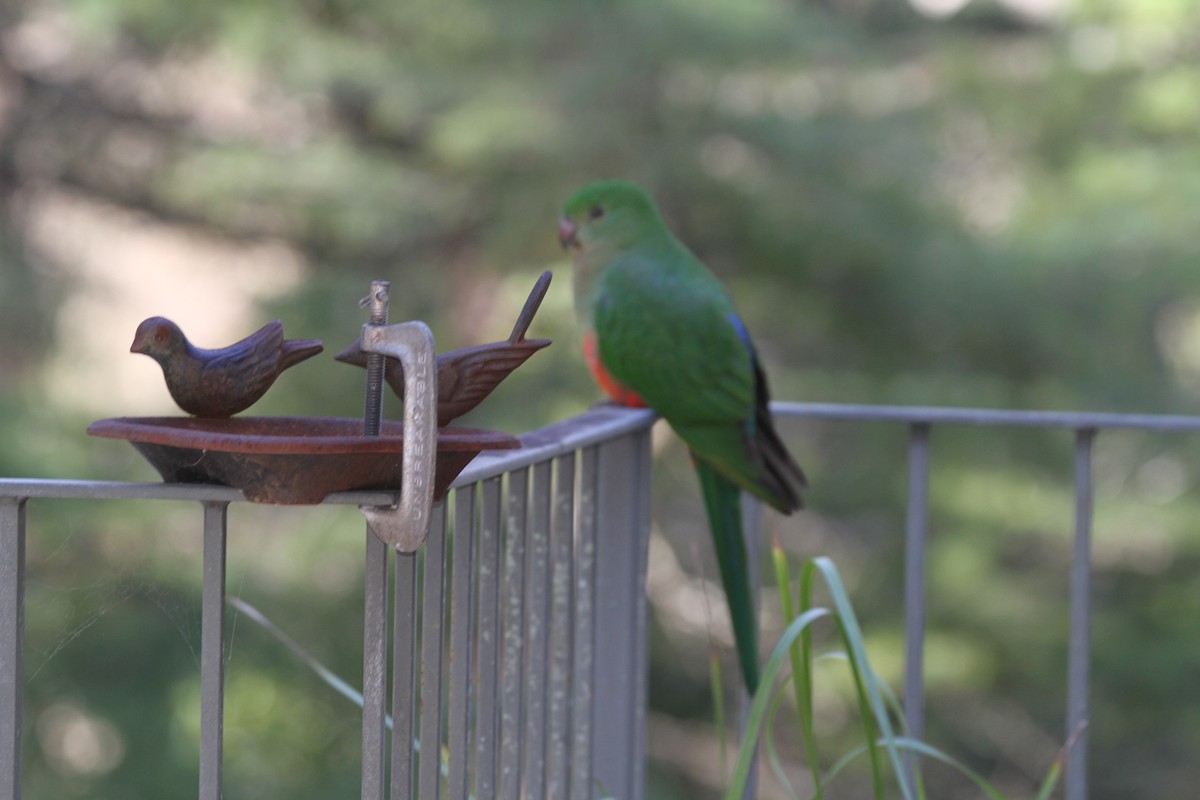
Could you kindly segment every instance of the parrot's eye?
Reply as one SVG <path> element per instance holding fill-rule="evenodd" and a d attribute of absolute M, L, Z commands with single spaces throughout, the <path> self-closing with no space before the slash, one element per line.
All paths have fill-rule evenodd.
<path fill-rule="evenodd" d="M 595 220 L 600 218 L 604 216 L 604 209 L 598 206 L 593 206 L 588 213 L 588 218 L 591 220 Z"/>

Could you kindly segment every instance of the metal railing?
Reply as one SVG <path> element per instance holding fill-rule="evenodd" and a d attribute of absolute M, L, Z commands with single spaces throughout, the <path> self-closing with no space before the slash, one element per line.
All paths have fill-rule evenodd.
<path fill-rule="evenodd" d="M 366 535 L 362 785 L 363 800 L 519 797 L 592 798 L 602 791 L 624 799 L 642 796 L 647 661 L 645 580 L 650 517 L 650 413 L 601 408 L 523 436 L 521 450 L 485 453 L 470 464 L 435 511 L 422 556 L 390 553 L 369 531 Z M 216 800 L 222 793 L 225 579 L 228 505 L 243 500 L 240 491 L 220 486 L 22 479 L 0 479 L 0 800 L 17 800 L 21 794 L 26 503 L 63 499 L 193 501 L 203 507 L 203 582 L 201 606 L 201 713 L 199 798 Z M 327 496 L 325 503 L 387 506 L 397 499 L 391 492 L 345 492 Z M 389 639 L 392 653 L 391 736 L 386 731 Z M 394 575 L 393 625 L 388 630 L 389 571 Z"/>
<path fill-rule="evenodd" d="M 1090 679 L 1091 555 L 1093 505 L 1093 444 L 1098 432 L 1111 429 L 1189 433 L 1200 433 L 1200 417 L 1162 415 L 854 405 L 811 403 L 776 403 L 771 407 L 777 416 L 848 422 L 881 422 L 906 425 L 909 430 L 905 538 L 905 675 L 903 693 L 906 722 L 911 737 L 922 739 L 924 729 L 925 564 L 927 547 L 930 444 L 932 428 L 953 425 L 1055 428 L 1074 432 L 1074 524 L 1070 584 L 1070 608 L 1065 725 L 1065 741 L 1070 743 L 1065 766 L 1065 800 L 1087 799 L 1087 729 Z"/>
<path fill-rule="evenodd" d="M 366 534 L 362 796 L 366 800 L 430 798 L 505 797 L 594 798 L 601 787 L 608 796 L 637 799 L 643 792 L 647 659 L 645 582 L 650 515 L 650 413 L 600 406 L 583 415 L 523 436 L 521 450 L 486 452 L 467 467 L 435 514 L 423 558 L 395 554 Z M 1074 432 L 1074 533 L 1065 734 L 1072 741 L 1065 778 L 1067 800 L 1086 799 L 1092 510 L 1092 448 L 1097 432 L 1108 429 L 1200 433 L 1200 417 L 778 403 L 772 407 L 780 417 L 905 425 L 909 431 L 905 577 L 905 711 L 910 735 L 920 738 L 924 725 L 923 655 L 931 431 L 946 425 L 1050 427 Z M 217 486 L 0 479 L 0 800 L 20 797 L 23 666 L 25 505 L 48 499 L 192 500 L 203 506 L 200 799 L 221 797 L 226 510 L 241 492 Z M 326 503 L 384 505 L 396 499 L 387 492 L 352 492 L 328 496 Z M 386 733 L 389 641 L 391 645 L 393 734 Z M 395 586 L 392 629 L 387 630 L 389 571 Z M 440 753 L 444 745 L 450 761 L 443 775 Z"/>

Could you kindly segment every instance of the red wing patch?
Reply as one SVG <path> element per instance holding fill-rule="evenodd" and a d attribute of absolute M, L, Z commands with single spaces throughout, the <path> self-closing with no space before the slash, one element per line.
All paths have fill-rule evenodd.
<path fill-rule="evenodd" d="M 610 374 L 603 365 L 600 360 L 594 333 L 589 331 L 584 334 L 582 350 L 586 362 L 595 379 L 604 392 L 617 404 L 629 407 L 643 408 L 648 406 L 637 393 L 623 385 Z"/>

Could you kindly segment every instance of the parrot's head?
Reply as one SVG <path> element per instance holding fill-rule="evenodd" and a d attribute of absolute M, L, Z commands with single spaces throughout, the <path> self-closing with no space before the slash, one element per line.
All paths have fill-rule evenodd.
<path fill-rule="evenodd" d="M 606 257 L 615 252 L 644 245 L 648 241 L 667 232 L 653 199 L 640 187 L 633 183 L 615 180 L 594 182 L 579 189 L 566 201 L 559 223 L 559 239 L 564 248 L 572 251 L 578 257 L 593 258 Z"/>
<path fill-rule="evenodd" d="M 152 317 L 143 321 L 137 328 L 130 352 L 146 354 L 159 361 L 179 352 L 186 350 L 187 341 L 181 329 L 173 322 L 163 317 Z"/>

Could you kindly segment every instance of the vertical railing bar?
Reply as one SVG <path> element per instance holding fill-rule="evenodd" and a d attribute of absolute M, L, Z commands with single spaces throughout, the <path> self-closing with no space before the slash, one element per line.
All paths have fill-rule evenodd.
<path fill-rule="evenodd" d="M 647 629 L 648 603 L 646 588 L 649 556 L 649 535 L 651 524 L 651 481 L 652 459 L 650 429 L 642 429 L 631 434 L 634 450 L 635 467 L 632 471 L 635 495 L 632 544 L 636 569 L 631 590 L 634 599 L 635 619 L 634 658 L 632 673 L 634 680 L 634 723 L 630 738 L 632 745 L 632 785 L 627 796 L 633 800 L 640 800 L 645 789 L 646 718 L 649 669 L 649 646 Z"/>
<path fill-rule="evenodd" d="M 24 672 L 25 503 L 26 498 L 0 497 L 0 798 L 19 800 L 21 793 Z"/>
<path fill-rule="evenodd" d="M 524 663 L 524 614 L 526 531 L 529 469 L 520 469 L 509 474 L 504 574 L 505 615 L 503 633 L 501 732 L 501 760 L 500 767 L 501 797 L 505 800 L 517 800 L 521 797 L 522 711 L 525 684 Z"/>
<path fill-rule="evenodd" d="M 368 528 L 365 537 L 363 660 L 362 774 L 361 795 L 364 800 L 383 800 L 385 789 L 387 670 L 387 642 L 388 546 L 375 536 Z"/>
<path fill-rule="evenodd" d="M 526 629 L 527 633 L 526 677 L 528 688 L 525 712 L 525 796 L 530 797 L 545 797 L 547 755 L 548 631 L 550 619 L 550 530 L 552 487 L 551 461 L 544 461 L 532 466 L 528 553 Z"/>
<path fill-rule="evenodd" d="M 1093 501 L 1092 454 L 1096 428 L 1084 428 L 1076 431 L 1074 489 L 1074 534 L 1070 589 L 1071 598 L 1067 693 L 1067 734 L 1068 748 L 1065 776 L 1065 800 L 1084 800 L 1087 796 L 1087 760 L 1089 684 L 1091 548 Z"/>
<path fill-rule="evenodd" d="M 909 429 L 907 491 L 905 537 L 904 626 L 905 636 L 904 711 L 908 735 L 919 741 L 924 734 L 924 676 L 923 660 L 925 633 L 925 583 L 928 518 L 929 468 L 929 450 L 931 427 L 928 423 L 913 423 Z M 906 751 L 905 764 L 911 786 L 919 765 L 918 756 Z"/>
<path fill-rule="evenodd" d="M 219 800 L 222 793 L 223 747 L 224 638 L 225 628 L 227 529 L 228 502 L 203 502 L 203 566 L 201 624 L 201 716 L 199 772 L 199 800 Z"/>
<path fill-rule="evenodd" d="M 418 789 L 420 800 L 437 800 L 440 796 L 441 778 L 443 650 L 445 575 L 447 566 L 445 556 L 446 522 L 446 508 L 443 502 L 434 507 L 431 517 L 430 532 L 424 546 L 424 569 L 422 609 L 420 704 L 420 744 Z"/>
<path fill-rule="evenodd" d="M 592 800 L 592 748 L 594 659 L 593 642 L 596 609 L 595 600 L 597 512 L 596 493 L 597 447 L 591 446 L 582 451 L 579 457 L 578 501 L 576 507 L 576 543 L 574 648 L 572 738 L 571 800 Z"/>
<path fill-rule="evenodd" d="M 635 797 L 635 760 L 639 751 L 638 725 L 640 714 L 635 705 L 640 704 L 638 667 L 639 661 L 638 594 L 644 595 L 644 586 L 638 582 L 640 568 L 637 551 L 640 493 L 637 485 L 642 478 L 635 437 L 631 433 L 599 444 L 596 498 L 597 517 L 595 598 L 596 624 L 593 633 L 593 655 L 594 697 L 605 699 L 593 708 L 593 773 L 595 782 L 604 786 L 610 795 L 624 799 Z"/>
<path fill-rule="evenodd" d="M 569 789 L 570 760 L 571 677 L 574 659 L 573 654 L 572 596 L 573 591 L 575 452 L 555 459 L 555 481 L 553 511 L 551 527 L 552 569 L 549 645 L 550 655 L 548 760 L 546 794 L 553 798 L 567 798 Z"/>
<path fill-rule="evenodd" d="M 392 672 L 392 711 L 393 725 L 391 749 L 391 800 L 412 800 L 414 785 L 414 741 L 416 730 L 417 615 L 418 553 L 396 553 L 395 560 L 395 577 Z"/>
<path fill-rule="evenodd" d="M 472 643 L 475 573 L 474 559 L 475 517 L 475 486 L 457 488 L 454 493 L 455 505 L 451 563 L 450 679 L 448 728 L 449 772 L 447 782 L 447 796 L 453 800 L 467 800 L 469 783 L 469 740 L 470 726 L 469 697 L 471 666 L 473 660 Z"/>
<path fill-rule="evenodd" d="M 495 796 L 497 775 L 497 739 L 499 728 L 497 693 L 500 656 L 500 597 L 501 479 L 497 477 L 483 482 L 480 495 L 481 506 L 478 545 L 478 609 L 476 707 L 476 725 L 475 796 L 481 800 L 490 800 Z"/>

